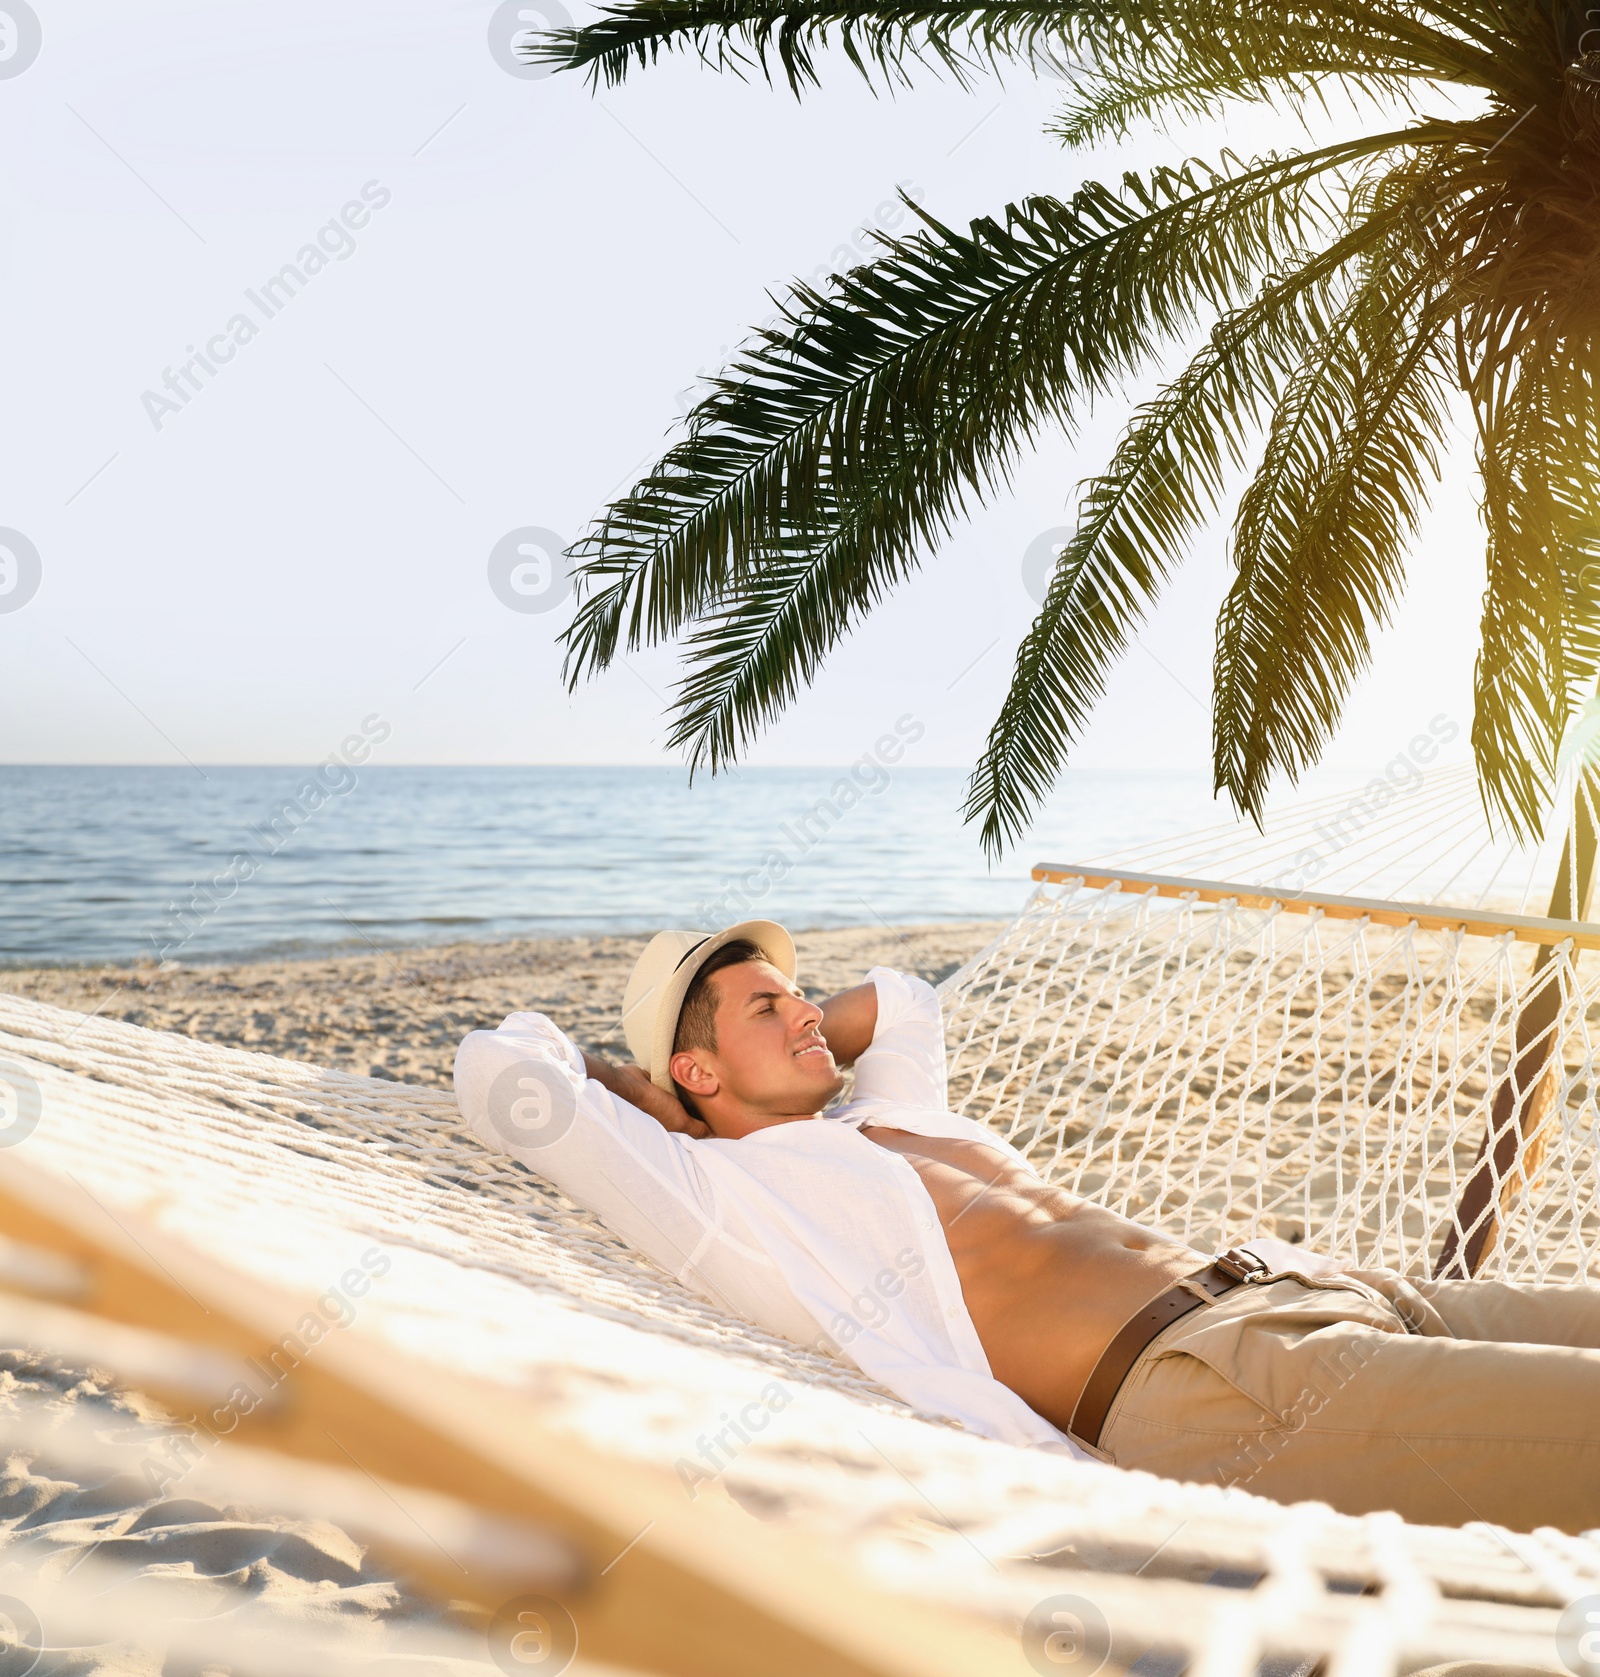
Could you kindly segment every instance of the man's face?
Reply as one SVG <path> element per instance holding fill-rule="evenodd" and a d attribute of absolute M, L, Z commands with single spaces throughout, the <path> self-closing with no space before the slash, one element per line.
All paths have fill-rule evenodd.
<path fill-rule="evenodd" d="M 843 1086 L 844 1080 L 820 1032 L 821 1009 L 806 1000 L 797 988 L 767 961 L 750 961 L 722 969 L 709 979 L 717 994 L 715 1052 L 694 1051 L 697 1067 L 716 1081 L 716 1093 L 706 1094 L 683 1077 L 717 1135 L 741 1135 L 774 1121 L 816 1114 Z"/>

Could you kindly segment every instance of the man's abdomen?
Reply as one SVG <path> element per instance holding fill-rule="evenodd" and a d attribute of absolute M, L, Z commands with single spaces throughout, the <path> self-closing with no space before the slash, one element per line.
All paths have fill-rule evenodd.
<path fill-rule="evenodd" d="M 1066 1430 L 1076 1402 L 1101 1354 L 1126 1321 L 1177 1279 L 1205 1267 L 1206 1257 L 1130 1221 L 1044 1184 L 1013 1161 L 978 1143 L 867 1127 L 862 1133 L 908 1158 L 929 1193 L 944 1229 L 966 1304 L 994 1375 L 1052 1423 Z"/>

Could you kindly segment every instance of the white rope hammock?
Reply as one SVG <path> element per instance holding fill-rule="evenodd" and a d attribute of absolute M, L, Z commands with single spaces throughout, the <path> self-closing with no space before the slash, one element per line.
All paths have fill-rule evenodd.
<path fill-rule="evenodd" d="M 1366 1266 L 1430 1274 L 1452 1227 L 1460 1243 L 1494 1219 L 1496 1236 L 1476 1273 L 1511 1279 L 1600 1279 L 1600 1112 L 1595 1104 L 1600 1033 L 1600 962 L 1565 942 L 1553 947 L 1536 992 L 1529 986 L 1536 946 L 1507 931 L 1498 936 L 1333 918 L 1323 909 L 1207 902 L 1179 883 L 1169 898 L 1133 880 L 1088 887 L 1080 877 L 1040 887 L 1013 927 L 945 986 L 953 1102 L 1027 1151 L 1051 1180 L 1211 1251 L 1266 1233 Z M 1509 1104 L 1526 1131 L 1514 1159 L 1487 1162 L 1488 1204 L 1458 1229 L 1456 1217 L 1490 1114 L 1537 996 L 1555 997 L 1557 1061 Z"/>
<path fill-rule="evenodd" d="M 777 1384 L 783 1411 L 719 1475 L 742 1505 L 816 1536 L 884 1592 L 958 1607 L 1016 1640 L 1043 1599 L 1090 1594 L 1124 1649 L 1160 1649 L 1207 1677 L 1326 1666 L 1332 1677 L 1370 1677 L 1451 1658 L 1555 1663 L 1555 1622 L 1567 1601 L 1600 1590 L 1600 1543 L 1559 1535 L 1411 1528 L 1386 1515 L 1357 1519 L 1020 1451 L 926 1421 L 846 1368 L 748 1327 L 680 1288 L 526 1171 L 486 1152 L 464 1129 L 449 1095 L 220 1048 L 0 995 L 0 1090 L 21 1091 L 38 1123 L 17 1145 L 115 1217 L 135 1214 L 223 1264 L 310 1298 L 373 1243 L 392 1258 L 392 1274 L 361 1303 L 359 1329 L 480 1380 L 532 1392 L 551 1423 L 594 1446 L 677 1472 L 715 1416 Z M 1526 951 L 1508 941 L 1396 931 L 1095 889 L 1045 886 L 1003 938 L 944 986 L 957 1102 L 1030 1149 L 1057 1180 L 1208 1245 L 1260 1230 L 1350 1255 L 1424 1268 L 1451 1195 L 1471 1166 L 1471 1131 L 1502 1072 Z M 1590 1267 L 1596 1233 L 1590 988 L 1563 955 L 1565 1060 L 1541 1170 L 1526 1170 L 1492 1259 L 1497 1274 L 1573 1275 Z"/>

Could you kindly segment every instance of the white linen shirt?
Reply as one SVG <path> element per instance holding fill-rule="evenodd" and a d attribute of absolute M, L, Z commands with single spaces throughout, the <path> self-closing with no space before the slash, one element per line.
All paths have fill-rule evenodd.
<path fill-rule="evenodd" d="M 879 967 L 867 975 L 877 989 L 878 1017 L 872 1044 L 857 1060 L 850 1100 L 815 1119 L 781 1123 L 736 1140 L 676 1134 L 585 1076 L 581 1054 L 545 1015 L 515 1012 L 495 1031 L 467 1035 L 455 1059 L 459 1107 L 477 1136 L 543 1176 L 692 1290 L 743 1317 L 809 1348 L 844 1357 L 911 1405 L 1005 1442 L 1079 1449 L 993 1376 L 968 1311 L 934 1203 L 910 1162 L 858 1133 L 863 1123 L 975 1141 L 1032 1171 L 1021 1154 L 979 1124 L 948 1112 L 942 1019 L 936 993 L 920 978 Z M 507 1121 L 508 1095 L 529 1089 L 538 1122 Z"/>

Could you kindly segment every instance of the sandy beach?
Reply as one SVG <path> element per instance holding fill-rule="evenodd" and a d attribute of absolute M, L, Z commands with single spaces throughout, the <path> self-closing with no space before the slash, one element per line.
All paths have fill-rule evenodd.
<path fill-rule="evenodd" d="M 546 1013 L 588 1051 L 627 1058 L 618 1020 L 628 973 L 647 940 L 641 937 L 576 937 L 362 953 L 320 959 L 158 969 L 155 965 L 41 968 L 0 971 L 0 989 L 78 1011 L 380 1078 L 448 1088 L 455 1048 L 468 1031 L 497 1025 L 509 1012 L 530 1009 Z M 796 933 L 801 983 L 817 999 L 857 981 L 875 964 L 892 965 L 938 982 L 998 934 L 999 922 L 929 926 L 840 928 Z"/>

